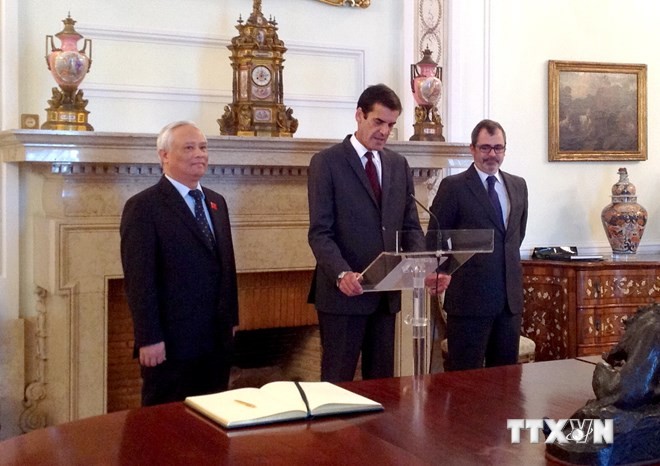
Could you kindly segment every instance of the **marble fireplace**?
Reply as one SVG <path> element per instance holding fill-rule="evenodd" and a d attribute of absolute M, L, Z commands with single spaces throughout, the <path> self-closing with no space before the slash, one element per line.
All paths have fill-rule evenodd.
<path fill-rule="evenodd" d="M 0 159 L 3 184 L 1 195 L 2 264 L 17 264 L 16 276 L 5 273 L 0 315 L 2 325 L 0 351 L 0 439 L 42 426 L 104 413 L 107 405 L 108 328 L 108 298 L 111 285 L 122 278 L 118 228 L 122 207 L 129 197 L 156 182 L 161 175 L 152 134 L 96 133 L 19 130 L 0 132 Z M 307 244 L 307 168 L 311 155 L 337 141 L 288 138 L 246 138 L 211 136 L 209 140 L 210 168 L 203 182 L 228 198 L 238 270 L 245 278 L 310 271 L 315 263 Z M 426 201 L 441 178 L 454 170 L 462 170 L 472 161 L 466 144 L 392 141 L 388 146 L 406 156 L 412 169 L 418 198 Z M 314 322 L 314 314 L 299 295 L 292 298 L 298 311 L 270 313 L 265 322 L 256 318 L 250 309 L 241 307 L 242 329 L 307 325 Z M 419 211 L 424 225 L 428 215 Z M 407 358 L 403 350 L 399 359 Z"/>

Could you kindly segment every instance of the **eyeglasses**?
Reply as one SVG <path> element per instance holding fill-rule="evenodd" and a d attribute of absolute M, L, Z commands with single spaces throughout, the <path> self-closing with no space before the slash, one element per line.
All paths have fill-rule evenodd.
<path fill-rule="evenodd" d="M 500 155 L 504 153 L 506 149 L 506 145 L 494 145 L 494 146 L 487 144 L 481 144 L 483 145 L 478 145 L 476 146 L 482 154 L 486 155 L 490 153 L 492 149 L 493 151 L 494 149 L 495 154 Z"/>

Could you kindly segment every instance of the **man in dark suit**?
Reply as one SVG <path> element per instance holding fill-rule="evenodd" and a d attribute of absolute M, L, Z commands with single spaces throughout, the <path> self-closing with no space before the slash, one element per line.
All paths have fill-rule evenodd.
<path fill-rule="evenodd" d="M 396 231 L 414 230 L 421 232 L 415 201 L 411 196 L 414 192 L 411 169 L 404 157 L 383 147 L 401 111 L 401 103 L 393 91 L 383 84 L 368 87 L 359 98 L 356 113 L 357 131 L 339 143 L 314 155 L 310 163 L 308 190 L 310 215 L 309 242 L 317 262 L 311 294 L 318 313 L 322 348 L 321 376 L 323 380 L 335 382 L 352 380 L 361 351 L 362 355 L 362 375 L 364 379 L 392 377 L 394 368 L 395 315 L 400 309 L 400 292 L 363 293 L 360 274 L 382 251 L 395 251 Z M 426 282 L 433 291 L 445 289 L 450 278 L 441 274 L 437 281 L 434 276 Z"/>
<path fill-rule="evenodd" d="M 227 205 L 223 196 L 199 185 L 208 165 L 207 139 L 193 122 L 180 121 L 165 126 L 158 137 L 157 148 L 164 175 L 157 184 L 130 198 L 125 205 L 120 226 L 122 259 L 126 292 L 133 319 L 135 339 L 134 356 L 139 357 L 143 381 L 142 402 L 144 406 L 182 400 L 188 396 L 215 392 L 227 389 L 234 330 L 238 323 L 238 306 L 235 261 Z"/>
<path fill-rule="evenodd" d="M 524 179 L 499 170 L 506 152 L 506 134 L 501 125 L 493 120 L 484 120 L 477 124 L 472 133 L 470 149 L 474 162 L 464 173 L 443 178 L 430 210 L 436 216 L 430 220 L 429 229 L 494 229 L 494 252 L 490 254 L 477 254 L 453 274 L 451 284 L 445 293 L 444 308 L 447 314 L 447 338 L 450 370 L 460 370 L 516 363 L 517 359 L 523 307 L 522 267 L 520 261 L 520 247 L 525 234 L 528 210 L 528 192 Z"/>

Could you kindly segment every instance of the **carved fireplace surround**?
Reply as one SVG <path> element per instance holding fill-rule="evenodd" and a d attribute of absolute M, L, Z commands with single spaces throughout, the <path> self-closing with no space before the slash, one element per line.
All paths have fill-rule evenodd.
<path fill-rule="evenodd" d="M 119 250 L 119 223 L 122 207 L 129 197 L 155 183 L 161 175 L 153 134 L 93 133 L 17 130 L 0 132 L 0 158 L 5 185 L 0 192 L 2 204 L 0 226 L 5 238 L 15 238 L 16 248 L 5 246 L 0 257 L 5 264 L 18 263 L 17 280 L 7 279 L 12 297 L 2 296 L 0 358 L 0 439 L 38 427 L 104 413 L 106 405 L 107 321 L 108 281 L 122 277 Z M 307 168 L 312 154 L 338 141 L 289 138 L 243 138 L 218 136 L 209 138 L 210 168 L 202 183 L 225 195 L 229 207 L 239 273 L 310 270 L 315 263 L 307 242 Z M 426 200 L 440 178 L 471 163 L 468 145 L 430 142 L 392 142 L 387 146 L 405 155 L 413 171 L 418 198 Z M 422 223 L 428 217 L 421 211 Z"/>

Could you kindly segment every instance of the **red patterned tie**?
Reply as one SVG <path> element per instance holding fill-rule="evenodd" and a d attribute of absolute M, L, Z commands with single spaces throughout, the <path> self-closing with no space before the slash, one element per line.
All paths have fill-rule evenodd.
<path fill-rule="evenodd" d="M 364 154 L 368 158 L 365 166 L 365 170 L 375 196 L 379 206 L 380 206 L 381 202 L 382 193 L 380 184 L 378 178 L 377 171 L 373 159 L 374 154 L 369 151 Z"/>

